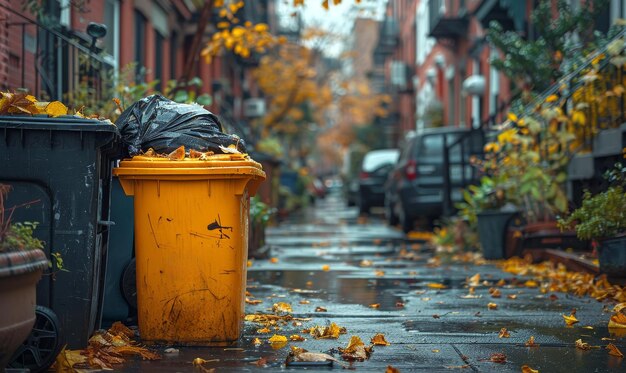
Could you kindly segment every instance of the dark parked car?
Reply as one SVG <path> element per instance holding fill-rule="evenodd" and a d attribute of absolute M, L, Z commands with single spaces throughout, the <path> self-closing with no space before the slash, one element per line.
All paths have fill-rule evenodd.
<path fill-rule="evenodd" d="M 461 189 L 477 179 L 476 169 L 468 164 L 471 155 L 481 156 L 484 142 L 482 131 L 459 128 L 444 127 L 424 130 L 423 132 L 407 139 L 402 147 L 398 162 L 390 173 L 385 186 L 385 214 L 390 225 L 395 225 L 399 223 L 405 232 L 412 230 L 416 221 L 420 219 L 430 223 L 444 213 L 444 172 L 449 170 L 451 197 L 452 205 L 462 200 Z M 448 170 L 444 169 L 444 135 L 448 146 L 458 144 L 450 149 Z"/>
<path fill-rule="evenodd" d="M 365 154 L 361 166 L 360 172 L 358 178 L 358 192 L 357 203 L 360 213 L 369 213 L 371 207 L 383 207 L 385 194 L 384 185 L 390 172 L 397 161 L 399 156 L 399 149 L 382 149 L 371 151 Z"/>

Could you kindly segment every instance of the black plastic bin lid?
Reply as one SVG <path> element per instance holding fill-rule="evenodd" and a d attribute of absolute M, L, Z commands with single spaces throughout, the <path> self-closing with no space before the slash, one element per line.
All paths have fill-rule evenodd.
<path fill-rule="evenodd" d="M 92 119 L 81 118 L 76 116 L 66 115 L 52 118 L 44 115 L 38 116 L 7 115 L 5 116 L 0 116 L 0 129 L 16 129 L 39 130 L 52 130 L 77 131 L 110 132 L 119 134 L 116 126 L 109 122 Z"/>

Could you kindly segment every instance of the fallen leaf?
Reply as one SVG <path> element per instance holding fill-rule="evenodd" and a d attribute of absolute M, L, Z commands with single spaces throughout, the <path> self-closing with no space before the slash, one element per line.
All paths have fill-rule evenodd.
<path fill-rule="evenodd" d="M 62 103 L 58 101 L 53 101 L 48 104 L 45 109 L 46 114 L 47 114 L 52 117 L 56 117 L 64 115 L 67 115 L 68 111 L 68 108 Z"/>
<path fill-rule="evenodd" d="M 322 353 L 316 353 L 308 352 L 307 350 L 293 346 L 292 346 L 291 350 L 287 358 L 287 362 L 293 361 L 300 362 L 318 362 L 331 361 L 335 362 L 340 363 L 339 361 L 330 355 Z"/>
<path fill-rule="evenodd" d="M 590 343 L 584 342 L 581 340 L 583 339 L 579 339 L 575 341 L 575 344 L 576 348 L 583 350 L 590 350 L 594 347 L 589 344 Z"/>
<path fill-rule="evenodd" d="M 426 286 L 432 289 L 447 289 L 447 286 L 443 284 L 439 283 L 428 283 Z"/>
<path fill-rule="evenodd" d="M 258 328 L 257 333 L 262 334 L 266 334 L 271 332 L 271 330 L 269 328 L 265 327 L 260 329 L 259 330 Z"/>
<path fill-rule="evenodd" d="M 492 353 L 489 359 L 489 361 L 496 363 L 503 364 L 505 364 L 507 360 L 507 356 L 505 354 L 501 353 Z"/>
<path fill-rule="evenodd" d="M 496 303 L 495 303 L 490 302 L 487 306 L 489 310 L 496 310 L 498 306 Z"/>
<path fill-rule="evenodd" d="M 258 338 L 254 338 L 252 342 L 252 344 L 256 346 L 260 346 L 262 343 L 260 339 Z"/>
<path fill-rule="evenodd" d="M 440 319 L 441 317 L 441 316 L 437 314 L 433 314 L 432 317 L 435 319 Z"/>
<path fill-rule="evenodd" d="M 168 154 L 167 158 L 170 160 L 183 160 L 185 157 L 185 148 L 182 144 L 180 147 Z"/>
<path fill-rule="evenodd" d="M 385 334 L 379 333 L 372 337 L 370 342 L 374 345 L 377 345 L 386 346 L 391 344 L 387 341 L 386 340 L 384 335 Z"/>
<path fill-rule="evenodd" d="M 308 300 L 303 300 L 299 301 L 299 304 L 306 305 L 306 304 L 310 304 L 310 301 Z"/>
<path fill-rule="evenodd" d="M 324 327 L 320 326 L 313 327 L 309 329 L 309 333 L 315 338 L 320 339 L 338 339 L 340 334 L 346 334 L 346 329 L 342 327 L 339 327 L 336 323 L 332 322 L 329 326 Z"/>
<path fill-rule="evenodd" d="M 498 336 L 500 338 L 510 338 L 510 332 L 505 328 L 501 328 L 501 329 Z"/>
<path fill-rule="evenodd" d="M 479 273 L 478 273 L 473 276 L 467 279 L 467 281 L 466 281 L 469 286 L 479 286 L 481 277 Z"/>
<path fill-rule="evenodd" d="M 624 356 L 623 354 L 614 344 L 610 343 L 606 346 L 606 348 L 609 352 L 608 351 L 609 355 L 615 356 L 621 358 L 625 357 Z"/>
<path fill-rule="evenodd" d="M 273 257 L 269 260 L 271 261 L 269 262 L 274 264 L 279 262 L 279 259 L 275 257 Z"/>
<path fill-rule="evenodd" d="M 327 312 L 327 309 L 323 307 L 319 306 L 315 308 L 315 312 Z"/>
<path fill-rule="evenodd" d="M 491 288 L 489 292 L 492 298 L 499 298 L 501 297 L 501 293 L 499 289 L 495 288 Z"/>
<path fill-rule="evenodd" d="M 525 342 L 525 346 L 528 347 L 537 347 L 540 345 L 536 343 L 535 344 L 535 340 L 534 336 L 530 336 L 528 340 Z"/>
<path fill-rule="evenodd" d="M 366 347 L 362 341 L 359 336 L 352 336 L 346 348 L 339 347 L 338 349 L 341 353 L 344 360 L 349 361 L 363 361 L 369 358 L 372 351 L 372 347 Z"/>
<path fill-rule="evenodd" d="M 511 294 L 507 295 L 508 300 L 509 299 L 513 299 L 513 300 L 517 299 L 517 295 L 515 294 Z"/>
<path fill-rule="evenodd" d="M 539 370 L 536 370 L 531 368 L 527 365 L 523 365 L 521 368 L 521 372 L 524 373 L 539 373 Z"/>
<path fill-rule="evenodd" d="M 567 326 L 571 326 L 579 322 L 574 315 L 567 316 L 563 314 L 562 316 Z"/>
<path fill-rule="evenodd" d="M 294 341 L 304 341 L 307 340 L 303 337 L 297 334 L 296 334 L 289 336 L 289 340 Z"/>
<path fill-rule="evenodd" d="M 173 348 L 168 348 L 164 350 L 164 353 L 167 354 L 177 354 L 179 353 L 179 349 Z"/>
<path fill-rule="evenodd" d="M 378 309 L 380 307 L 380 303 L 374 303 L 376 304 L 371 304 L 370 303 L 369 308 Z"/>
<path fill-rule="evenodd" d="M 400 370 L 390 365 L 388 365 L 385 371 L 385 373 L 400 373 Z"/>
<path fill-rule="evenodd" d="M 247 304 L 256 305 L 262 303 L 262 300 L 254 299 L 250 299 L 246 297 L 245 300 L 245 301 Z"/>
<path fill-rule="evenodd" d="M 537 281 L 533 280 L 527 280 L 524 284 L 526 287 L 531 288 L 535 288 L 539 286 L 539 283 Z"/>
<path fill-rule="evenodd" d="M 272 309 L 273 312 L 280 313 L 293 313 L 292 308 L 290 304 L 288 303 L 283 302 L 280 302 L 273 304 Z"/>
<path fill-rule="evenodd" d="M 260 367 L 264 367 L 267 366 L 267 359 L 264 357 L 262 357 L 253 363 L 253 364 Z"/>
<path fill-rule="evenodd" d="M 373 262 L 369 260 L 363 260 L 360 262 L 360 266 L 363 267 L 369 267 L 373 265 Z"/>
<path fill-rule="evenodd" d="M 322 270 L 326 272 L 330 271 L 330 266 L 328 265 L 323 265 L 322 268 Z"/>
<path fill-rule="evenodd" d="M 402 308 L 406 305 L 402 302 L 396 302 L 395 306 L 398 308 Z"/>
<path fill-rule="evenodd" d="M 380 277 L 381 277 L 385 275 L 385 272 L 381 270 L 376 270 L 375 272 L 375 276 Z"/>
<path fill-rule="evenodd" d="M 558 296 L 554 294 L 551 294 L 549 297 L 549 298 L 551 301 L 555 301 L 558 300 Z"/>

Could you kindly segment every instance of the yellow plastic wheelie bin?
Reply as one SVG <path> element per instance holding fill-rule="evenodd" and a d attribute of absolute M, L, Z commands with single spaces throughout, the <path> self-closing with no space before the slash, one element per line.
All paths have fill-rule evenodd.
<path fill-rule="evenodd" d="M 118 176 L 125 193 L 134 196 L 135 224 L 135 245 L 139 335 L 144 342 L 160 342 L 187 345 L 205 345 L 226 344 L 239 339 L 242 329 L 245 295 L 248 242 L 249 197 L 254 195 L 259 185 L 266 177 L 261 165 L 242 154 L 222 154 L 199 159 L 170 160 L 166 158 L 138 156 L 122 161 L 112 172 Z"/>

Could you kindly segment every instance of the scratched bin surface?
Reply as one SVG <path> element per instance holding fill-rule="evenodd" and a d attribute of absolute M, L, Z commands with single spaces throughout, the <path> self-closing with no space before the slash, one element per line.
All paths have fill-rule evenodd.
<path fill-rule="evenodd" d="M 172 161 L 160 158 L 137 157 L 123 161 L 114 171 L 119 177 L 126 195 L 134 195 L 135 219 L 135 245 L 137 268 L 138 323 L 141 339 L 145 342 L 163 342 L 193 345 L 206 345 L 236 341 L 240 336 L 245 292 L 249 203 L 249 197 L 255 194 L 259 183 L 266 177 L 260 165 L 242 155 L 218 155 L 209 160 L 192 160 Z"/>

